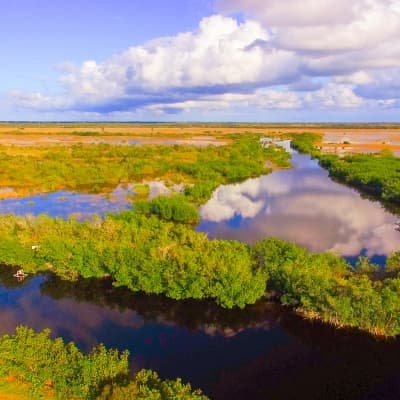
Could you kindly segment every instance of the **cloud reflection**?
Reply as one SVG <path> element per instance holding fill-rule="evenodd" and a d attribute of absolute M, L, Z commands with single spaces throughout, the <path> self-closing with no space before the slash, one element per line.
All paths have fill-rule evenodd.
<path fill-rule="evenodd" d="M 245 181 L 241 184 L 220 186 L 215 192 L 210 200 L 200 210 L 202 221 L 197 229 L 210 233 L 210 237 L 237 239 L 251 243 L 259 239 L 272 236 L 295 242 L 306 247 L 312 251 L 332 251 L 347 256 L 357 256 L 364 253 L 369 256 L 380 255 L 387 255 L 400 248 L 400 233 L 394 229 L 398 217 L 386 211 L 379 203 L 362 198 L 358 192 L 330 180 L 326 171 L 321 168 L 308 156 L 293 154 L 294 169 L 278 171 L 266 176 Z"/>

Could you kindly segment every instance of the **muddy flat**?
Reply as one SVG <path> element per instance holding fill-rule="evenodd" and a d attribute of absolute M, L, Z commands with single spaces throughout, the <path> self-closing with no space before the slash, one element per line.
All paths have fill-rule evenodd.
<path fill-rule="evenodd" d="M 323 134 L 322 150 L 327 153 L 345 154 L 363 152 L 372 153 L 387 149 L 400 156 L 400 124 L 387 125 L 365 124 L 360 125 L 294 124 L 285 125 L 275 124 L 133 124 L 79 123 L 0 123 L 0 145 L 32 146 L 87 144 L 105 143 L 120 145 L 161 144 L 195 145 L 197 146 L 222 145 L 229 143 L 228 135 L 237 134 L 288 135 L 306 132 Z"/>

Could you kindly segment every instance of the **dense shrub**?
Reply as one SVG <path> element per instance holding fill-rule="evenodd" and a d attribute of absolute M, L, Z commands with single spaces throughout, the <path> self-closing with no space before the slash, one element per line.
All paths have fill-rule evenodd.
<path fill-rule="evenodd" d="M 179 195 L 167 196 L 159 196 L 147 202 L 135 202 L 135 211 L 148 215 L 156 215 L 165 220 L 183 223 L 195 224 L 199 222 L 200 217 L 199 216 L 198 208 L 188 202 L 184 195 L 180 194 Z"/>
<path fill-rule="evenodd" d="M 400 203 L 400 158 L 396 157 L 391 153 L 387 151 L 383 151 L 377 154 L 359 154 L 349 155 L 342 158 L 336 155 L 325 155 L 316 149 L 315 144 L 321 139 L 321 135 L 311 134 L 301 134 L 294 137 L 292 142 L 292 146 L 302 152 L 310 154 L 319 160 L 321 166 L 327 169 L 330 175 L 342 182 L 354 187 L 379 199 L 395 203 Z"/>
<path fill-rule="evenodd" d="M 78 276 L 99 278 L 112 275 L 116 285 L 125 286 L 134 291 L 163 294 L 174 299 L 196 298 L 194 299 L 213 298 L 224 307 L 244 306 L 254 302 L 265 293 L 266 276 L 254 263 L 249 246 L 240 242 L 220 240 L 208 240 L 204 233 L 195 232 L 191 226 L 164 221 L 154 216 L 147 217 L 132 211 L 126 211 L 113 216 L 107 216 L 104 220 L 96 218 L 89 222 L 80 222 L 73 220 L 54 219 L 44 215 L 35 218 L 10 216 L 0 216 L 0 243 L 7 240 L 7 247 L 0 246 L 0 260 L 6 264 L 21 265 L 28 271 L 36 271 L 50 269 L 60 275 L 72 280 Z M 40 245 L 36 251 L 31 250 L 32 245 Z"/>
<path fill-rule="evenodd" d="M 393 336 L 400 334 L 400 278 L 396 275 L 380 279 L 372 279 L 370 274 L 375 271 L 374 266 L 368 265 L 365 259 L 361 260 L 359 267 L 356 271 L 340 257 L 330 253 L 316 254 L 309 253 L 297 245 L 274 239 L 266 239 L 257 243 L 254 247 L 255 256 L 263 266 L 269 278 L 268 283 L 269 288 L 279 291 L 282 303 L 298 308 L 306 315 L 319 318 L 343 326 L 353 326 L 377 334 Z M 398 259 L 397 253 L 388 261 L 389 265 L 395 264 Z"/>
<path fill-rule="evenodd" d="M 200 391 L 192 391 L 190 385 L 182 383 L 180 379 L 173 381 L 162 381 L 155 372 L 143 370 L 137 373 L 130 382 L 128 376 L 128 352 L 120 353 L 116 350 L 107 350 L 103 345 L 99 345 L 86 355 L 80 352 L 73 342 L 66 344 L 61 338 L 51 339 L 49 330 L 37 333 L 27 327 L 19 326 L 15 335 L 5 335 L 0 338 L 0 376 L 5 377 L 10 375 L 29 385 L 31 397 L 35 399 L 50 391 L 54 392 L 56 398 L 61 400 L 68 399 L 101 399 L 116 400 L 120 399 L 145 400 L 171 400 L 175 399 L 190 400 L 206 400 Z"/>

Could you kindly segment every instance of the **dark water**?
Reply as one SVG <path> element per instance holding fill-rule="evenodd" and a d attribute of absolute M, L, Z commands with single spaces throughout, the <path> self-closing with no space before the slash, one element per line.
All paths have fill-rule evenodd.
<path fill-rule="evenodd" d="M 132 370 L 150 368 L 158 371 L 163 378 L 174 378 L 178 376 L 200 388 L 213 399 L 400 399 L 400 340 L 383 341 L 353 330 L 338 330 L 323 324 L 306 321 L 283 307 L 262 302 L 243 310 L 225 311 L 210 302 L 183 301 L 178 302 L 155 296 L 135 295 L 126 290 L 113 288 L 109 281 L 83 280 L 71 284 L 51 275 L 30 276 L 22 283 L 17 283 L 10 268 L 2 267 L 0 271 L 0 334 L 12 333 L 17 325 L 24 324 L 37 330 L 50 327 L 54 335 L 75 341 L 85 352 L 100 341 L 111 347 L 130 350 Z M 296 241 L 312 250 L 334 250 L 350 257 L 363 253 L 381 260 L 391 251 L 400 248 L 400 233 L 393 230 L 397 218 L 383 209 L 378 203 L 362 198 L 357 192 L 328 180 L 326 172 L 307 156 L 293 154 L 294 170 L 281 171 L 236 185 L 221 186 L 201 210 L 202 220 L 198 228 L 213 237 L 235 238 L 249 242 L 265 236 L 272 235 Z M 68 199 L 59 199 L 59 193 L 44 198 L 38 197 L 33 204 L 22 203 L 11 211 L 21 214 L 47 212 L 51 215 L 65 216 L 78 211 L 85 215 L 95 212 L 105 213 L 112 205 L 113 199 L 104 197 L 102 201 L 81 195 L 60 194 Z M 122 193 L 114 202 L 126 208 L 126 193 Z"/>
<path fill-rule="evenodd" d="M 387 255 L 400 248 L 400 232 L 394 230 L 399 217 L 385 210 L 381 204 L 362 197 L 357 191 L 335 182 L 330 179 L 327 172 L 319 166 L 317 160 L 311 160 L 310 156 L 293 152 L 292 157 L 293 169 L 276 171 L 271 174 L 248 180 L 240 184 L 220 186 L 214 193 L 211 199 L 200 208 L 201 220 L 197 230 L 206 232 L 212 238 L 236 239 L 250 243 L 265 237 L 272 236 L 295 242 L 313 251 L 334 251 L 354 261 L 360 255 L 368 256 L 380 264 Z"/>
<path fill-rule="evenodd" d="M 261 302 L 244 310 L 225 311 L 210 302 L 178 302 L 155 296 L 134 295 L 126 290 L 113 288 L 108 281 L 83 280 L 76 283 L 65 282 L 56 277 L 43 275 L 29 278 L 22 284 L 16 283 L 9 268 L 3 267 L 0 271 L 0 334 L 13 332 L 17 324 L 25 324 L 37 330 L 50 326 L 54 335 L 75 341 L 83 351 L 100 342 L 110 347 L 131 350 L 131 369 L 150 368 L 157 370 L 163 378 L 182 377 L 215 399 L 398 399 L 400 392 L 400 341 L 379 341 L 366 334 L 348 330 L 338 330 L 322 324 L 308 322 L 277 305 Z"/>

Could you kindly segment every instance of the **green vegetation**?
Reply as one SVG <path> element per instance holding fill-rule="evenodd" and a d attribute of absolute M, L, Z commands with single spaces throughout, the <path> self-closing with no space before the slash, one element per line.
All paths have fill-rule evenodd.
<path fill-rule="evenodd" d="M 289 166 L 288 154 L 278 146 L 262 150 L 256 135 L 247 138 L 232 136 L 233 144 L 221 147 L 167 146 L 119 146 L 101 145 L 43 148 L 29 148 L 26 156 L 18 148 L 0 147 L 0 168 L 3 186 L 28 187 L 35 191 L 96 189 L 101 190 L 114 187 L 121 182 L 136 182 L 156 177 L 171 182 L 182 182 L 186 184 L 184 193 L 169 197 L 163 196 L 145 202 L 150 187 L 136 184 L 135 209 L 85 222 L 50 218 L 44 214 L 36 218 L 0 215 L 0 262 L 23 267 L 28 272 L 51 271 L 66 280 L 76 280 L 80 278 L 112 278 L 113 284 L 131 291 L 165 295 L 173 299 L 211 299 L 224 308 L 243 308 L 274 291 L 283 304 L 295 308 L 308 318 L 316 318 L 341 326 L 356 327 L 378 335 L 395 336 L 400 334 L 400 251 L 388 258 L 386 270 L 382 271 L 362 257 L 354 268 L 338 256 L 330 253 L 312 254 L 297 245 L 274 239 L 261 240 L 252 247 L 237 241 L 209 240 L 205 234 L 194 231 L 192 225 L 199 221 L 198 209 L 193 205 L 206 201 L 218 185 L 238 181 L 267 172 L 266 163 L 281 167 Z M 37 334 L 27 328 L 19 327 L 15 335 L 0 337 L 0 378 L 12 377 L 29 388 L 31 398 L 55 397 L 62 399 L 90 399 L 187 400 L 206 399 L 202 394 L 179 380 L 163 381 L 153 371 L 141 371 L 130 381 L 128 377 L 128 354 L 108 349 L 100 345 L 86 356 L 72 343 L 65 344 L 62 339 L 51 340 L 49 330 Z M 301 151 L 310 153 L 337 178 L 384 199 L 398 202 L 400 190 L 399 161 L 389 154 L 348 156 L 343 159 L 323 155 L 314 147 L 320 136 L 312 134 L 297 135 L 292 144 Z"/>
<path fill-rule="evenodd" d="M 272 147 L 268 149 L 262 149 L 258 142 L 259 136 L 252 135 L 248 137 L 235 137 L 231 144 L 224 146 L 212 146 L 202 147 L 178 145 L 148 145 L 138 146 L 97 144 L 65 146 L 30 147 L 0 146 L 0 186 L 11 187 L 21 194 L 47 192 L 64 189 L 69 190 L 99 192 L 113 189 L 120 183 L 140 182 L 157 178 L 169 183 L 183 183 L 187 185 L 194 184 L 194 188 L 188 189 L 191 201 L 202 202 L 209 198 L 213 190 L 220 184 L 235 182 L 269 172 L 266 161 L 277 167 L 289 167 L 289 154 L 279 147 Z"/>
<path fill-rule="evenodd" d="M 319 254 L 308 253 L 302 248 L 294 244 L 274 239 L 266 239 L 257 243 L 254 247 L 255 256 L 264 268 L 268 276 L 268 288 L 276 290 L 280 293 L 280 298 L 282 303 L 298 309 L 305 315 L 312 318 L 318 318 L 336 325 L 357 327 L 378 335 L 396 336 L 400 334 L 400 253 L 396 253 L 387 261 L 392 270 L 379 276 L 376 268 L 368 263 L 366 259 L 362 259 L 354 269 L 339 256 L 327 253 Z"/>
<path fill-rule="evenodd" d="M 312 134 L 304 134 L 295 136 L 292 142 L 293 147 L 304 153 L 309 153 L 319 160 L 321 166 L 327 169 L 331 177 L 356 188 L 379 199 L 393 203 L 400 204 L 400 158 L 394 156 L 391 152 L 383 151 L 377 154 L 361 154 L 349 155 L 342 158 L 335 155 L 325 155 L 316 149 L 315 144 L 322 138 L 318 135 Z"/>
<path fill-rule="evenodd" d="M 165 220 L 183 223 L 196 224 L 200 220 L 198 208 L 191 204 L 183 194 L 179 194 L 172 196 L 159 196 L 149 201 L 145 201 L 135 202 L 135 211 L 147 215 L 156 215 Z"/>
<path fill-rule="evenodd" d="M 262 240 L 252 247 L 236 241 L 220 240 L 208 240 L 205 234 L 196 232 L 188 225 L 164 221 L 155 216 L 148 216 L 132 211 L 126 211 L 119 214 L 107 216 L 104 220 L 96 218 L 88 222 L 78 222 L 72 219 L 66 221 L 43 216 L 37 218 L 8 216 L 0 216 L 0 260 L 10 265 L 22 265 L 29 272 L 49 270 L 66 279 L 112 277 L 116 286 L 123 286 L 135 292 L 162 294 L 173 299 L 213 299 L 224 308 L 244 307 L 265 296 L 268 290 L 277 291 L 283 304 L 300 309 L 304 315 L 315 317 L 340 325 L 358 327 L 371 333 L 391 336 L 400 334 L 400 300 L 399 253 L 394 254 L 388 261 L 388 271 L 383 273 L 363 258 L 354 269 L 340 257 L 329 253 L 311 254 L 296 245 L 273 239 Z M 40 245 L 36 251 L 31 250 L 33 245 Z"/>
<path fill-rule="evenodd" d="M 166 400 L 170 399 L 195 400 L 206 400 L 200 391 L 192 391 L 190 385 L 183 384 L 180 379 L 173 381 L 162 381 L 155 372 L 143 370 L 136 374 L 133 380 L 129 381 L 128 352 L 120 353 L 116 350 L 108 350 L 101 344 L 86 355 L 82 354 L 72 342 L 67 344 L 60 338 L 52 340 L 48 329 L 38 334 L 25 327 L 18 327 L 15 335 L 5 335 L 0 338 L 0 376 L 4 378 L 11 375 L 14 379 L 28 385 L 30 398 L 36 399 L 47 397 L 52 393 L 56 399 L 100 399 L 117 400 L 122 399 L 143 400 Z"/>
<path fill-rule="evenodd" d="M 42 215 L 37 218 L 0 215 L 0 261 L 12 265 L 21 265 L 30 273 L 49 269 L 69 279 L 74 279 L 79 276 L 101 278 L 110 275 L 115 281 L 115 285 L 127 287 L 133 291 L 141 291 L 148 293 L 162 294 L 174 299 L 193 298 L 197 299 L 212 298 L 224 307 L 230 308 L 253 303 L 265 293 L 266 276 L 264 272 L 254 264 L 249 247 L 243 243 L 223 240 L 208 240 L 206 234 L 195 232 L 191 226 L 161 220 L 155 216 L 146 216 L 134 211 L 126 211 L 116 215 L 109 215 L 103 219 L 95 218 L 89 222 L 55 219 Z M 34 245 L 40 246 L 36 251 L 31 250 Z"/>

